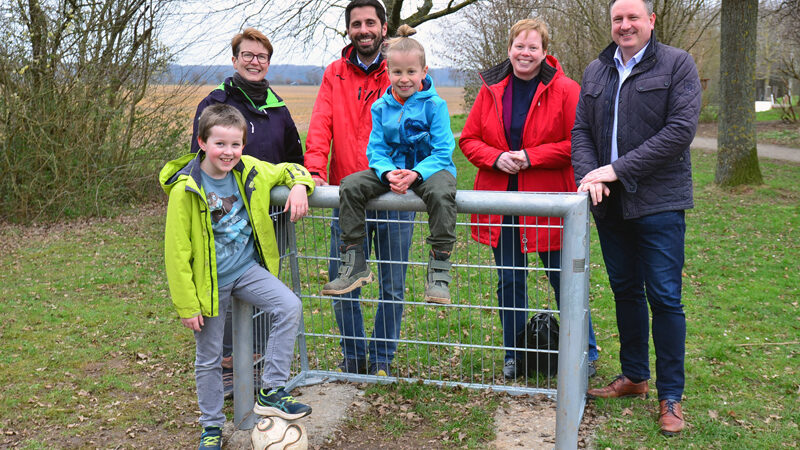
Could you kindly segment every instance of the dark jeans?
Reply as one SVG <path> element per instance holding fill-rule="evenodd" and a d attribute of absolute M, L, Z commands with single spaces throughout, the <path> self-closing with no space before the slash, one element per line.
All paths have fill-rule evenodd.
<path fill-rule="evenodd" d="M 686 325 L 681 296 L 682 281 L 681 274 L 684 262 L 684 247 L 685 223 L 684 211 L 673 211 L 658 213 L 635 219 L 622 220 L 618 201 L 612 193 L 609 203 L 608 215 L 602 219 L 595 218 L 601 246 L 610 282 L 615 298 L 617 323 L 620 340 L 620 358 L 622 373 L 634 380 L 650 379 L 649 362 L 649 323 L 648 302 L 652 315 L 652 331 L 655 350 L 658 398 L 680 401 L 683 393 L 685 376 L 684 369 Z"/>
<path fill-rule="evenodd" d="M 498 270 L 498 285 L 497 289 L 498 303 L 501 308 L 513 308 L 524 309 L 528 308 L 527 284 L 527 254 L 522 252 L 519 228 L 504 226 L 501 230 L 497 248 L 492 248 L 496 265 L 508 267 L 519 267 L 520 269 L 503 268 Z M 523 330 L 528 318 L 528 311 L 500 310 L 499 314 L 503 331 L 503 346 L 508 347 L 516 347 L 516 335 Z M 560 269 L 561 250 L 538 252 L 544 268 L 553 269 Z M 590 313 L 589 316 L 588 359 L 595 362 L 599 357 Z M 557 305 L 560 305 L 560 271 L 547 271 L 548 280 L 554 290 Z M 506 349 L 505 360 L 521 359 L 525 354 Z M 504 216 L 503 225 L 518 224 L 518 217 Z"/>
<path fill-rule="evenodd" d="M 382 339 L 399 339 L 402 317 L 406 270 L 413 229 L 413 223 L 381 222 L 366 222 L 366 217 L 393 220 L 414 221 L 415 212 L 385 211 L 365 211 L 366 202 L 390 190 L 389 186 L 381 182 L 373 170 L 367 169 L 350 175 L 342 180 L 340 188 L 340 209 L 333 214 L 340 219 L 334 220 L 331 227 L 331 262 L 329 266 L 329 277 L 336 278 L 339 262 L 339 247 L 343 242 L 349 244 L 364 242 L 365 255 L 370 255 L 370 244 L 374 241 L 377 259 L 392 262 L 379 263 L 380 299 L 385 301 L 378 304 L 373 333 L 374 340 L 369 343 L 369 363 L 391 363 L 398 343 L 382 341 Z M 427 241 L 433 248 L 451 251 L 455 242 L 455 224 L 456 218 L 455 197 L 456 187 L 455 178 L 448 172 L 442 169 L 413 189 L 425 202 L 429 213 L 429 224 L 431 235 Z M 343 336 L 352 336 L 357 339 L 342 338 L 341 343 L 345 358 L 367 359 L 363 318 L 359 302 L 345 299 L 357 299 L 361 291 L 357 290 L 342 296 L 333 303 L 337 323 Z"/>
<path fill-rule="evenodd" d="M 370 249 L 373 243 L 377 260 L 393 262 L 378 263 L 378 278 L 380 282 L 380 298 L 375 317 L 372 339 L 367 346 L 362 311 L 358 299 L 360 295 L 360 288 L 333 300 L 334 315 L 343 337 L 340 342 L 344 358 L 367 360 L 367 347 L 369 348 L 369 362 L 391 363 L 398 343 L 385 341 L 389 339 L 394 340 L 399 339 L 403 310 L 404 292 L 407 264 L 413 229 L 414 212 L 388 211 L 377 211 L 367 210 L 366 217 L 379 220 L 366 222 L 366 236 L 363 241 L 365 255 L 370 255 Z M 334 279 L 337 275 L 340 262 L 341 231 L 339 227 L 339 209 L 333 209 L 334 219 L 331 224 L 331 240 L 329 268 L 329 278 Z"/>

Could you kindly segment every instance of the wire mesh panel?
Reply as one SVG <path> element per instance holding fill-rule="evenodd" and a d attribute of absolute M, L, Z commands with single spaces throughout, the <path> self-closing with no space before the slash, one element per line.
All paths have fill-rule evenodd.
<path fill-rule="evenodd" d="M 517 392 L 542 392 L 555 395 L 555 379 L 545 374 L 555 372 L 555 367 L 544 367 L 526 377 L 506 380 L 503 374 L 505 353 L 514 349 L 504 346 L 500 313 L 504 311 L 519 312 L 523 317 L 519 323 L 509 325 L 515 329 L 523 329 L 528 317 L 538 312 L 557 312 L 555 296 L 546 274 L 560 269 L 545 269 L 536 253 L 531 254 L 527 267 L 500 266 L 496 262 L 491 247 L 477 243 L 471 238 L 470 215 L 460 213 L 457 228 L 458 241 L 452 255 L 451 305 L 425 303 L 424 296 L 430 247 L 424 242 L 428 232 L 426 213 L 418 213 L 412 223 L 414 228 L 408 261 L 377 260 L 374 252 L 366 259 L 377 280 L 360 289 L 360 297 L 354 301 L 319 294 L 323 285 L 329 281 L 329 246 L 331 222 L 335 220 L 330 209 L 315 209 L 297 225 L 297 253 L 301 283 L 301 295 L 304 305 L 305 338 L 310 370 L 328 372 L 324 376 L 364 381 L 369 378 L 336 372 L 343 358 L 342 347 L 361 340 L 362 347 L 384 353 L 386 345 L 393 343 L 396 347 L 391 364 L 391 376 L 441 382 L 455 382 L 486 387 L 508 387 Z M 498 269 L 520 272 L 529 279 L 526 288 L 528 307 L 498 306 Z M 404 295 L 403 300 L 388 299 L 381 295 L 380 271 L 390 265 L 405 266 L 406 277 L 404 285 L 388 276 L 389 283 L 398 283 Z M 343 334 L 336 319 L 334 302 L 346 303 L 357 302 L 361 317 L 342 317 L 342 320 L 357 321 L 364 332 Z M 375 328 L 392 328 L 392 321 L 401 319 L 400 333 L 397 339 L 378 337 Z M 377 314 L 381 303 L 402 306 L 402 318 Z M 398 237 L 377 232 L 372 239 L 391 240 Z M 389 222 L 389 219 L 368 219 L 368 223 Z M 357 314 L 352 307 L 344 307 L 344 314 Z M 541 351 L 557 354 L 557 348 Z M 369 366 L 369 353 L 363 355 Z"/>
<path fill-rule="evenodd" d="M 396 210 L 417 211 L 400 220 L 381 213 L 367 214 L 367 228 L 379 230 L 368 236 L 370 251 L 366 260 L 376 279 L 350 298 L 321 295 L 322 286 L 337 274 L 328 272 L 339 256 L 331 257 L 332 225 L 336 228 L 337 187 L 319 188 L 310 199 L 311 212 L 294 227 L 287 227 L 288 245 L 281 264 L 281 279 L 303 299 L 303 320 L 298 335 L 297 354 L 288 388 L 335 379 L 376 382 L 403 380 L 491 389 L 513 393 L 543 393 L 558 397 L 557 447 L 577 440 L 577 428 L 585 401 L 588 315 L 588 205 L 584 195 L 459 191 L 456 198 L 459 212 L 456 229 L 457 241 L 451 256 L 450 304 L 426 303 L 424 298 L 430 247 L 425 241 L 429 233 L 424 203 L 414 195 L 385 194 L 367 205 L 377 211 Z M 561 319 L 559 345 L 546 346 L 530 333 L 527 341 L 516 342 L 516 331 L 525 329 L 530 318 L 540 312 Z M 476 242 L 472 235 L 480 235 L 482 227 L 471 213 L 524 218 L 497 224 L 501 242 L 489 240 L 493 245 Z M 361 349 L 357 357 L 366 361 L 366 366 L 342 371 L 343 345 Z M 369 363 L 391 358 L 390 377 L 371 375 Z M 406 246 L 401 227 L 412 227 L 407 260 L 385 249 Z M 521 377 L 507 378 L 502 372 L 508 359 L 516 360 Z M 273 204 L 282 204 L 289 190 L 273 189 Z M 269 328 L 256 314 L 256 340 Z M 568 394 L 557 389 L 559 384 L 570 386 Z M 399 327 L 396 339 L 387 330 Z"/>

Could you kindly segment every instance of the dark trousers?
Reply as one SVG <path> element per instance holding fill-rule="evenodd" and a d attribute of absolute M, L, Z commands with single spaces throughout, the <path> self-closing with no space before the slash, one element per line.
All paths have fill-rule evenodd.
<path fill-rule="evenodd" d="M 405 279 L 415 216 L 414 211 L 377 211 L 369 210 L 365 213 L 370 220 L 366 226 L 366 237 L 362 243 L 365 255 L 369 255 L 374 247 L 376 260 L 385 261 L 377 263 L 379 284 L 379 301 L 375 316 L 371 339 L 367 341 L 362 311 L 359 300 L 361 288 L 333 299 L 333 307 L 337 323 L 343 337 L 340 342 L 344 358 L 367 360 L 371 363 L 392 363 L 400 333 L 403 311 Z M 339 225 L 339 209 L 333 209 L 334 219 L 331 224 L 331 236 L 329 268 L 330 279 L 334 279 L 337 275 L 340 262 L 341 231 Z"/>
<path fill-rule="evenodd" d="M 456 208 L 455 204 L 456 184 L 455 177 L 446 170 L 441 170 L 411 189 L 425 202 L 427 208 L 430 234 L 426 242 L 437 250 L 451 251 L 456 240 L 455 230 L 456 218 Z M 347 245 L 362 242 L 366 236 L 365 219 L 365 206 L 368 201 L 380 195 L 390 191 L 390 187 L 379 179 L 373 170 L 369 169 L 349 175 L 341 181 L 340 192 L 339 224 L 342 231 L 342 241 Z"/>
<path fill-rule="evenodd" d="M 504 216 L 497 247 L 492 248 L 496 265 L 504 267 L 498 269 L 498 280 L 497 293 L 499 312 L 503 334 L 503 346 L 508 347 L 516 347 L 516 335 L 523 330 L 528 319 L 528 311 L 524 311 L 528 306 L 527 284 L 528 268 L 528 255 L 522 251 L 520 240 L 520 229 L 508 225 L 519 224 L 519 217 Z M 560 269 L 561 250 L 537 252 L 545 269 Z M 594 361 L 599 358 L 593 326 L 589 315 L 588 354 L 589 361 Z M 546 274 L 555 294 L 557 304 L 560 309 L 560 271 L 554 270 L 548 270 Z M 506 350 L 504 360 L 521 360 L 525 353 Z"/>
<path fill-rule="evenodd" d="M 686 324 L 681 297 L 685 226 L 684 211 L 668 211 L 628 220 L 622 218 L 620 203 L 612 191 L 612 195 L 608 200 L 608 213 L 604 219 L 595 218 L 601 246 L 610 282 L 615 298 L 617 323 L 620 340 L 620 361 L 623 374 L 634 380 L 650 379 L 649 362 L 649 320 L 648 303 L 652 316 L 652 331 L 655 350 L 658 398 L 680 401 L 683 393 L 685 376 L 684 371 Z"/>

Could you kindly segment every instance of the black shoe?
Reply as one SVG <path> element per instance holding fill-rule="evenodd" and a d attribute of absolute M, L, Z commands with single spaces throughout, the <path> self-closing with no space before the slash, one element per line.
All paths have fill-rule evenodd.
<path fill-rule="evenodd" d="M 370 363 L 370 367 L 369 372 L 370 375 L 385 376 L 392 376 L 391 374 L 390 363 L 385 363 L 380 362 L 376 363 Z"/>
<path fill-rule="evenodd" d="M 282 386 L 278 388 L 268 391 L 265 389 L 260 389 L 253 409 L 254 413 L 263 416 L 276 416 L 286 420 L 295 420 L 308 415 L 312 412 L 312 407 L 299 402 L 286 392 Z"/>
<path fill-rule="evenodd" d="M 517 367 L 518 363 L 514 360 L 507 360 L 504 365 L 503 370 L 503 374 L 506 379 L 511 380 L 516 378 L 522 374 L 518 372 Z"/>
<path fill-rule="evenodd" d="M 595 361 L 591 361 L 588 363 L 587 372 L 588 378 L 593 378 L 597 373 L 597 371 Z"/>
<path fill-rule="evenodd" d="M 362 374 L 368 374 L 368 367 L 366 359 L 348 358 L 345 357 L 338 365 L 337 371 L 345 373 Z"/>
<path fill-rule="evenodd" d="M 205 427 L 201 437 L 201 442 L 197 450 L 206 450 L 210 449 L 215 450 L 221 450 L 221 440 L 222 436 L 220 427 L 211 426 Z"/>

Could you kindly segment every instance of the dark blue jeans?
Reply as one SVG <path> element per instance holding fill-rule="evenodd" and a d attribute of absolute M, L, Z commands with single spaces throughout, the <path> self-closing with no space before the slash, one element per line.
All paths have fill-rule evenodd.
<path fill-rule="evenodd" d="M 522 269 L 498 269 L 499 280 L 497 289 L 498 303 L 501 308 L 516 308 L 523 309 L 528 308 L 527 285 L 527 254 L 522 252 L 519 228 L 503 226 L 501 230 L 498 245 L 493 251 L 496 265 L 510 267 L 518 267 Z M 528 311 L 499 310 L 500 318 L 503 331 L 503 346 L 508 347 L 516 347 L 516 335 L 523 329 L 528 319 Z M 560 269 L 561 250 L 550 251 L 538 252 L 544 267 L 550 269 Z M 588 359 L 595 362 L 599 357 L 590 313 L 589 316 Z M 547 271 L 548 280 L 554 290 L 557 304 L 560 305 L 560 271 Z M 523 354 L 518 355 L 512 350 L 506 350 L 505 360 L 521 359 Z M 519 223 L 516 217 L 504 216 L 504 225 Z"/>
<path fill-rule="evenodd" d="M 333 300 L 335 317 L 341 333 L 344 337 L 340 342 L 344 358 L 367 359 L 367 347 L 369 348 L 369 363 L 391 363 L 398 343 L 383 341 L 387 339 L 398 339 L 401 327 L 406 272 L 410 246 L 413 229 L 414 212 L 398 211 L 378 211 L 366 210 L 367 219 L 402 221 L 409 222 L 366 222 L 367 234 L 364 241 L 365 255 L 369 256 L 374 245 L 376 259 L 395 263 L 378 263 L 378 277 L 380 284 L 380 300 L 375 317 L 372 339 L 367 346 L 363 317 L 359 302 L 360 288 Z M 339 210 L 334 208 L 331 229 L 331 241 L 329 269 L 329 277 L 333 280 L 337 275 L 340 262 L 341 231 L 338 220 Z"/>
<path fill-rule="evenodd" d="M 595 220 L 611 287 L 615 297 L 617 323 L 620 340 L 620 358 L 622 373 L 633 380 L 650 379 L 649 362 L 649 321 L 648 302 L 652 315 L 652 331 L 656 357 L 656 384 L 659 400 L 681 400 L 685 381 L 684 369 L 686 326 L 681 296 L 682 281 L 681 274 L 684 262 L 684 247 L 685 223 L 684 211 L 673 211 L 658 213 L 635 219 L 625 220 L 621 218 L 618 202 L 611 198 L 609 202 L 609 213 L 606 218 Z"/>

